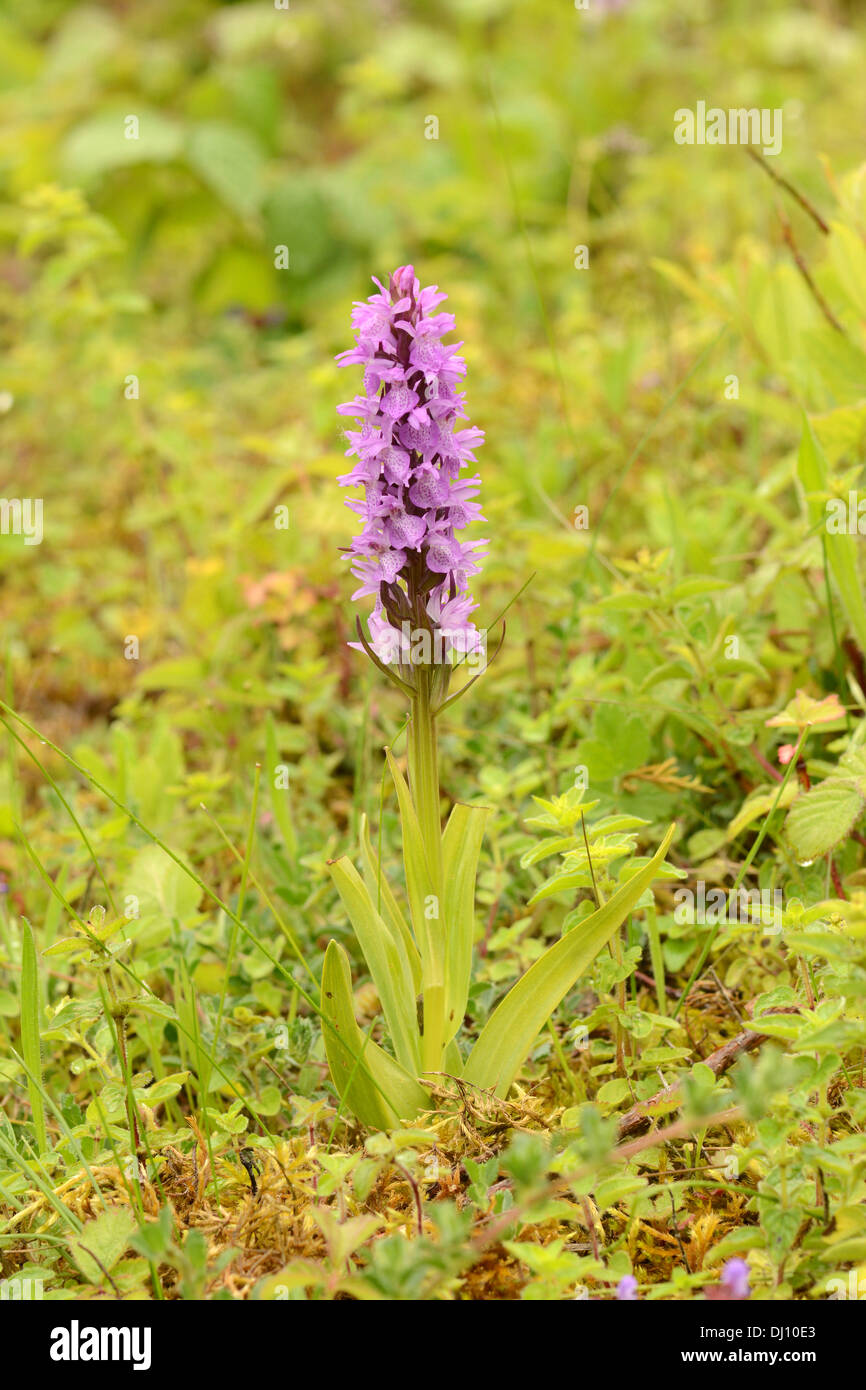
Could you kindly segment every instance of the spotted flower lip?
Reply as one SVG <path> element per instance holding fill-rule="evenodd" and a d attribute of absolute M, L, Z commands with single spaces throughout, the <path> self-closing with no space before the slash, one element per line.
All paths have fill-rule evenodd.
<path fill-rule="evenodd" d="M 346 549 L 353 575 L 361 582 L 352 599 L 374 595 L 376 603 L 368 625 L 374 649 L 387 644 L 400 651 L 399 618 L 405 611 L 431 629 L 444 632 L 448 649 L 464 653 L 475 648 L 479 636 L 468 615 L 475 608 L 468 590 L 469 578 L 480 570 L 486 540 L 461 541 L 456 534 L 483 517 L 477 500 L 481 477 L 460 478 L 461 472 L 476 462 L 475 451 L 485 440 L 481 429 L 456 426 L 466 418 L 463 393 L 457 389 L 467 370 L 459 349 L 463 344 L 443 341 L 456 327 L 453 314 L 437 311 L 447 297 L 436 285 L 422 287 L 411 265 L 398 267 L 385 284 L 373 277 L 378 292 L 353 305 L 352 322 L 357 344 L 337 357 L 339 366 L 363 366 L 363 393 L 338 407 L 338 414 L 354 419 L 360 427 L 347 432 L 347 455 L 356 461 L 350 471 L 337 478 L 342 487 L 364 487 L 364 497 L 346 502 L 361 518 L 362 528 Z"/>

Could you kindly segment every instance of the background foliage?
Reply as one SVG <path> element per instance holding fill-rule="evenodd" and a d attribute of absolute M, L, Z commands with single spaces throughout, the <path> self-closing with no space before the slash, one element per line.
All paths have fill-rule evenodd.
<path fill-rule="evenodd" d="M 0 1081 L 6 1093 L 0 1159 L 3 1276 L 45 1278 L 48 1296 L 118 1296 L 319 1297 L 606 1297 L 633 1270 L 648 1297 L 698 1297 L 726 1255 L 747 1253 L 762 1297 L 820 1296 L 866 1258 L 862 1085 L 864 968 L 861 816 L 864 616 L 857 540 L 823 535 L 824 501 L 858 486 L 866 417 L 866 198 L 860 134 L 864 22 L 857 4 L 679 0 L 529 6 L 513 0 L 291 0 L 291 4 L 7 2 L 0 14 L 0 494 L 44 498 L 44 544 L 0 535 L 4 697 L 39 733 L 10 720 L 0 771 Z M 783 890 L 788 914 L 782 935 L 726 926 L 712 940 L 713 975 L 670 1017 L 713 929 L 674 918 L 673 884 L 633 918 L 623 960 L 600 959 L 591 981 L 561 1007 L 508 1110 L 452 1094 L 437 1128 L 366 1138 L 337 1114 L 315 1016 L 289 986 L 319 976 L 328 938 L 353 943 L 324 867 L 371 817 L 387 864 L 399 860 L 395 805 L 381 796 L 382 752 L 403 719 L 397 698 L 348 646 L 351 583 L 337 555 L 352 527 L 334 478 L 343 468 L 335 353 L 348 345 L 349 303 L 403 261 L 448 290 L 468 358 L 470 414 L 489 436 L 481 458 L 491 555 L 476 591 L 490 625 L 529 577 L 495 668 L 451 714 L 441 741 L 446 795 L 494 807 L 480 872 L 478 984 L 470 1001 L 470 1028 L 588 903 L 588 883 L 547 894 L 528 819 L 585 771 L 595 812 L 641 818 L 641 851 L 677 820 L 673 859 L 693 883 Z M 821 213 L 824 229 L 738 148 L 675 145 L 673 113 L 698 101 L 783 110 L 784 152 L 771 165 Z M 621 1116 L 664 1086 L 680 1085 L 692 1122 L 672 1143 L 610 1160 Z M 774 1007 L 761 1057 L 718 1077 L 702 1060 Z M 698 1116 L 741 1110 L 711 1141 L 722 1156 L 709 1168 Z M 803 735 L 805 766 L 781 787 L 778 747 Z M 602 860 L 613 884 L 636 848 L 630 834 Z M 219 897 L 220 909 L 140 827 L 145 825 Z M 782 727 L 766 725 L 802 689 L 830 705 L 795 707 Z M 147 1151 L 137 1181 L 129 1110 L 137 1108 Z M 359 1016 L 377 1018 L 356 957 Z M 580 1170 L 564 1194 L 549 1191 L 549 1174 Z M 110 934 L 131 894 L 141 915 Z M 104 954 L 121 945 L 138 985 Z M 108 985 L 140 1003 L 121 1018 Z M 86 1224 L 99 1267 L 74 1243 Z"/>

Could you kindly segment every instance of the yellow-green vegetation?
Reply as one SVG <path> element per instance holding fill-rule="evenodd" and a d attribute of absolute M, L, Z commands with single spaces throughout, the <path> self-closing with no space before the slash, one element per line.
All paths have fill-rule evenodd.
<path fill-rule="evenodd" d="M 783 1300 L 840 1297 L 866 1277 L 866 723 L 863 448 L 866 435 L 866 167 L 861 163 L 865 15 L 854 1 L 630 0 L 537 6 L 514 0 L 328 0 L 257 3 L 10 0 L 0 19 L 0 1285 L 40 1281 L 46 1299 L 707 1299 Z M 471 418 L 488 436 L 479 462 L 490 554 L 473 583 L 480 624 L 507 636 L 490 669 L 437 720 L 443 859 L 427 862 L 438 812 L 432 773 L 420 805 L 401 692 L 357 649 L 345 548 L 356 525 L 343 503 L 345 377 L 333 360 L 349 343 L 349 308 L 396 265 L 446 289 L 467 357 Z M 779 113 L 780 150 L 675 140 L 677 113 L 699 105 Z M 461 934 L 418 940 L 426 900 L 440 893 Z"/>

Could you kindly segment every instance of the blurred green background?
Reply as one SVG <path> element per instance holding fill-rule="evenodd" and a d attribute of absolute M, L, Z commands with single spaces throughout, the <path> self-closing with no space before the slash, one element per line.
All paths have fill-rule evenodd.
<path fill-rule="evenodd" d="M 45 541 L 37 548 L 0 536 L 0 604 L 7 693 L 62 745 L 99 759 L 111 716 L 144 758 L 160 731 L 180 742 L 173 805 L 201 785 L 213 795 L 261 750 L 263 712 L 279 716 L 281 745 L 310 804 L 326 813 L 316 838 L 340 843 L 374 783 L 362 776 L 399 716 L 398 704 L 346 646 L 354 616 L 339 551 L 355 525 L 333 480 L 344 464 L 338 405 L 357 385 L 332 359 L 349 344 L 349 304 L 400 262 L 447 289 L 466 346 L 470 418 L 488 432 L 480 459 L 492 555 L 476 591 L 487 623 L 537 574 L 515 611 L 497 681 L 482 683 L 445 753 L 468 758 L 517 807 L 530 789 L 555 789 L 580 737 L 605 737 L 584 697 L 629 698 L 665 649 L 608 608 L 602 621 L 590 606 L 610 588 L 612 560 L 661 550 L 672 577 L 709 573 L 744 582 L 721 602 L 758 652 L 770 625 L 801 628 L 805 583 L 786 564 L 797 506 L 789 485 L 801 410 L 853 409 L 836 430 L 835 460 L 862 435 L 862 353 L 852 346 L 830 386 L 810 345 L 819 315 L 781 240 L 776 188 L 740 149 L 676 146 L 673 112 L 698 101 L 783 109 L 784 147 L 776 166 L 808 196 L 862 224 L 863 10 L 860 4 L 687 0 L 528 4 L 510 0 L 291 0 L 290 7 L 181 0 L 92 5 L 6 0 L 0 12 L 0 494 L 44 497 Z M 814 225 L 786 203 L 806 260 L 825 254 Z M 732 707 L 756 702 L 743 682 L 725 691 Z M 831 262 L 814 271 L 830 295 L 840 282 Z M 590 532 L 574 531 L 574 507 L 590 506 Z M 813 672 L 832 663 L 818 636 Z M 778 549 L 756 570 L 771 527 Z M 289 507 L 289 529 L 274 527 L 275 507 Z M 742 382 L 738 399 L 724 397 L 729 373 Z M 139 638 L 139 660 L 123 655 L 129 635 Z M 589 247 L 589 269 L 575 267 L 578 246 Z M 774 700 L 771 676 L 757 703 Z"/>

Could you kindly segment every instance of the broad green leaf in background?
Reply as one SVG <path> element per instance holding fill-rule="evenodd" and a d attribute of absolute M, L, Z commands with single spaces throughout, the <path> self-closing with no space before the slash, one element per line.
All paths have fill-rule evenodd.
<path fill-rule="evenodd" d="M 515 985 L 496 1009 L 481 1032 L 466 1062 L 463 1079 L 483 1089 L 495 1088 L 496 1095 L 503 1099 L 544 1024 L 598 953 L 611 938 L 657 874 L 675 833 L 675 826 L 671 826 L 651 860 L 601 907 L 577 927 L 549 948 Z"/>
<path fill-rule="evenodd" d="M 799 795 L 788 814 L 785 825 L 787 837 L 799 861 L 810 861 L 826 854 L 847 837 L 866 806 L 866 750 L 856 748 L 848 751 L 842 758 L 838 766 L 822 783 Z"/>
<path fill-rule="evenodd" d="M 786 821 L 786 834 L 799 862 L 807 862 L 825 855 L 847 837 L 863 810 L 863 798 L 854 787 L 841 782 L 828 780 L 801 796 L 791 810 Z"/>
<path fill-rule="evenodd" d="M 121 107 L 99 113 L 86 119 L 71 130 L 62 147 L 61 158 L 63 167 L 70 180 L 87 185 L 114 169 L 145 162 L 166 163 L 180 157 L 183 147 L 183 129 L 179 123 L 149 108 L 143 108 L 139 103 L 134 113 L 138 122 L 137 138 L 130 138 L 135 128 L 127 125 L 128 110 Z"/>
<path fill-rule="evenodd" d="M 220 121 L 210 121 L 196 124 L 188 134 L 186 154 L 190 166 L 226 205 L 242 216 L 248 216 L 257 210 L 264 195 L 264 156 L 256 138 L 243 127 Z"/>
<path fill-rule="evenodd" d="M 125 892 L 138 900 L 138 910 L 141 918 L 160 914 L 168 921 L 176 920 L 181 923 L 196 912 L 201 895 L 201 890 L 176 862 L 157 845 L 148 845 L 135 855 L 130 869 Z"/>
<path fill-rule="evenodd" d="M 866 318 L 866 248 L 861 237 L 850 227 L 838 221 L 831 224 L 831 231 L 827 246 L 829 258 L 837 273 L 841 290 L 845 293 L 860 318 Z"/>
<path fill-rule="evenodd" d="M 857 565 L 857 537 L 849 534 L 834 534 L 826 530 L 825 495 L 828 488 L 828 470 L 827 463 L 809 420 L 805 416 L 797 467 L 798 475 L 807 497 L 807 504 L 810 523 L 824 538 L 829 567 L 848 619 L 861 650 L 866 652 L 866 608 Z"/>
<path fill-rule="evenodd" d="M 617 707 L 601 704 L 593 720 L 591 736 L 579 743 L 578 760 L 586 765 L 591 785 L 608 781 L 645 763 L 649 756 L 651 744 L 645 720 L 636 715 L 625 715 Z"/>

